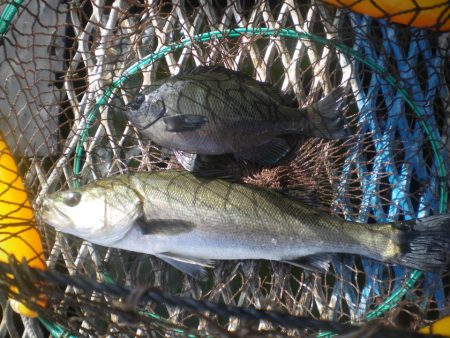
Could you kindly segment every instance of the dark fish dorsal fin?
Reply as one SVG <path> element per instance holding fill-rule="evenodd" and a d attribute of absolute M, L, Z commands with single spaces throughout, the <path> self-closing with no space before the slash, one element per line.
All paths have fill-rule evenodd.
<path fill-rule="evenodd" d="M 172 253 L 168 252 L 166 252 L 155 255 L 167 263 L 171 265 L 177 269 L 195 278 L 202 278 L 206 277 L 207 273 L 204 268 L 211 268 L 214 266 L 212 261 L 199 258 L 187 257 Z"/>
<path fill-rule="evenodd" d="M 140 229 L 143 235 L 154 235 L 158 234 L 171 235 L 176 235 L 192 231 L 195 227 L 195 224 L 187 221 L 175 219 L 165 219 L 145 220 L 144 218 L 140 218 L 135 221 L 136 226 Z"/>
<path fill-rule="evenodd" d="M 165 122 L 166 127 L 166 131 L 173 132 L 183 132 L 195 130 L 201 127 L 207 122 L 207 118 L 205 116 L 188 114 L 179 114 L 181 115 L 176 115 L 163 117 L 163 121 Z"/>
<path fill-rule="evenodd" d="M 228 69 L 221 65 L 210 65 L 208 66 L 196 66 L 189 69 L 179 74 L 182 75 L 194 75 L 217 74 L 224 74 L 230 77 L 235 79 L 239 79 L 244 82 L 249 81 L 257 81 L 245 73 L 239 71 L 235 71 L 230 69 Z"/>
<path fill-rule="evenodd" d="M 221 65 L 211 65 L 209 66 L 196 66 L 188 70 L 182 72 L 180 75 L 200 75 L 217 74 L 222 75 L 231 80 L 238 81 L 257 91 L 262 91 L 266 93 L 271 97 L 276 99 L 279 103 L 291 107 L 297 107 L 295 100 L 295 96 L 281 92 L 279 89 L 270 83 L 258 81 L 252 77 L 243 72 L 234 70 L 228 69 Z"/>

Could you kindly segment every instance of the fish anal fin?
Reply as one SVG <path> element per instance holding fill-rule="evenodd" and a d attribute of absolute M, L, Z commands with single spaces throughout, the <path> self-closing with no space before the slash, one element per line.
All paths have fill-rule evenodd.
<path fill-rule="evenodd" d="M 183 132 L 195 130 L 200 128 L 207 122 L 207 118 L 203 116 L 199 115 L 187 114 L 178 114 L 180 115 L 166 116 L 162 118 L 166 126 L 166 131 L 173 132 Z"/>
<path fill-rule="evenodd" d="M 198 258 L 188 257 L 182 256 L 169 252 L 166 252 L 155 255 L 170 265 L 194 278 L 198 279 L 202 279 L 207 277 L 207 272 L 204 268 L 211 268 L 214 266 L 212 261 Z"/>
<path fill-rule="evenodd" d="M 273 165 L 277 163 L 289 153 L 291 149 L 288 143 L 284 139 L 280 138 L 274 138 L 268 142 L 256 147 L 250 149 L 244 152 L 237 153 L 237 157 L 242 159 L 247 160 L 253 163 L 265 166 Z"/>
<path fill-rule="evenodd" d="M 332 258 L 332 254 L 315 254 L 317 255 L 306 256 L 293 259 L 283 260 L 283 261 L 292 265 L 297 266 L 310 271 L 323 273 L 329 271 L 330 265 Z"/>

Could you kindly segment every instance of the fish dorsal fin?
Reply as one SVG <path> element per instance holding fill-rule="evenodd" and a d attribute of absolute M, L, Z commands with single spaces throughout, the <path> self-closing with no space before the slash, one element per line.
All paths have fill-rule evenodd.
<path fill-rule="evenodd" d="M 208 66 L 196 66 L 183 72 L 179 75 L 196 75 L 219 74 L 224 75 L 231 79 L 238 81 L 250 87 L 252 90 L 259 91 L 263 90 L 266 94 L 273 98 L 281 104 L 291 107 L 297 107 L 295 100 L 295 96 L 281 92 L 279 89 L 270 83 L 266 82 L 262 82 L 258 81 L 252 77 L 240 71 L 236 71 L 228 69 L 221 65 L 212 65 Z"/>
<path fill-rule="evenodd" d="M 178 161 L 183 167 L 185 169 L 190 172 L 195 171 L 196 167 L 196 163 L 198 156 L 197 154 L 187 153 L 180 150 L 174 150 L 174 153 Z"/>
<path fill-rule="evenodd" d="M 291 149 L 288 143 L 284 139 L 280 138 L 275 138 L 264 144 L 257 147 L 254 147 L 247 151 L 237 154 L 237 157 L 242 159 L 247 160 L 253 163 L 265 166 L 270 166 L 275 164 L 283 158 L 289 153 Z"/>
<path fill-rule="evenodd" d="M 195 278 L 199 278 L 201 279 L 207 277 L 207 271 L 203 268 L 212 268 L 214 265 L 212 261 L 204 259 L 182 256 L 181 255 L 168 252 L 164 252 L 156 255 L 156 256 L 177 269 Z"/>
<path fill-rule="evenodd" d="M 318 254 L 316 255 L 306 256 L 293 259 L 283 260 L 283 261 L 292 265 L 297 266 L 310 271 L 323 273 L 329 270 L 333 254 Z"/>
<path fill-rule="evenodd" d="M 217 74 L 223 74 L 227 75 L 232 78 L 236 79 L 240 79 L 240 80 L 245 82 L 250 81 L 257 81 L 245 73 L 239 71 L 235 71 L 230 69 L 228 69 L 221 65 L 210 65 L 208 66 L 196 66 L 182 72 L 180 75 L 194 75 Z"/>
<path fill-rule="evenodd" d="M 201 127 L 207 122 L 207 118 L 205 116 L 188 114 L 178 114 L 180 115 L 166 116 L 162 118 L 166 126 L 166 131 L 173 132 L 183 132 L 195 130 Z"/>
<path fill-rule="evenodd" d="M 192 231 L 195 227 L 194 223 L 182 220 L 176 219 L 162 219 L 146 220 L 141 217 L 135 221 L 136 226 L 140 229 L 142 235 L 155 235 L 159 234 L 164 235 L 176 235 Z"/>

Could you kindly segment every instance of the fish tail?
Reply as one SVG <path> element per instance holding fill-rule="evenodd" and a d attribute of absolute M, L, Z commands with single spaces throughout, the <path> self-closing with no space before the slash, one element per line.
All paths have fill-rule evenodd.
<path fill-rule="evenodd" d="M 389 261 L 394 263 L 425 271 L 439 271 L 443 269 L 447 262 L 447 257 L 450 244 L 450 214 L 444 214 L 426 217 L 414 220 L 395 223 L 394 226 L 400 230 L 398 238 L 399 254 Z"/>
<path fill-rule="evenodd" d="M 312 136 L 332 140 L 344 138 L 347 134 L 345 128 L 345 118 L 343 114 L 344 90 L 341 86 L 334 89 L 325 97 L 318 102 L 306 108 L 309 121 L 311 125 L 309 131 Z"/>

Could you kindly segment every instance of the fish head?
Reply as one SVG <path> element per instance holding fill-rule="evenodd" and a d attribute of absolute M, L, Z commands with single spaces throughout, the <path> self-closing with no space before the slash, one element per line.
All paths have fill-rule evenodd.
<path fill-rule="evenodd" d="M 138 129 L 143 130 L 148 128 L 152 125 L 162 117 L 164 116 L 166 110 L 163 98 L 158 95 L 159 91 L 158 90 L 146 94 L 142 93 L 138 94 L 134 100 L 127 105 L 125 113 L 126 116 L 132 125 Z"/>
<path fill-rule="evenodd" d="M 107 245 L 121 239 L 133 226 L 135 220 L 143 214 L 142 201 L 139 194 L 131 188 L 126 182 L 111 180 L 100 180 L 76 189 L 57 192 L 49 195 L 44 198 L 40 214 L 43 221 L 60 231 L 74 235 L 98 244 Z"/>

